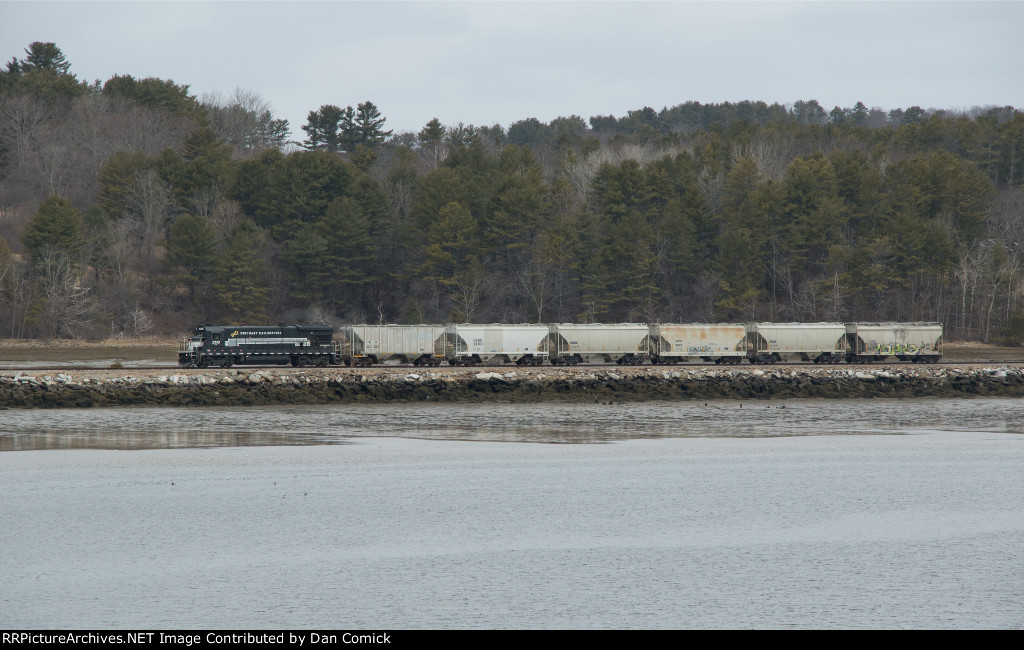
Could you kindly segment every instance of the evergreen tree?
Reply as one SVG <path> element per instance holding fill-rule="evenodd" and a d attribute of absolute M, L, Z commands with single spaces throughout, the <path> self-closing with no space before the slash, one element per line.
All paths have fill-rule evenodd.
<path fill-rule="evenodd" d="M 192 214 L 187 214 L 178 218 L 171 227 L 166 245 L 167 253 L 164 263 L 167 272 L 175 282 L 185 285 L 189 291 L 190 303 L 195 304 L 197 295 L 197 287 L 208 286 L 216 259 L 214 251 L 216 233 L 205 217 Z"/>
<path fill-rule="evenodd" d="M 292 297 L 318 303 L 326 298 L 331 285 L 330 279 L 331 271 L 328 260 L 328 241 L 317 226 L 310 224 L 303 224 L 285 244 L 281 257 L 289 266 L 289 274 L 292 280 L 290 293 Z"/>
<path fill-rule="evenodd" d="M 86 85 L 78 81 L 75 75 L 70 72 L 70 64 L 63 53 L 53 42 L 33 42 L 25 51 L 27 56 L 19 60 L 15 58 L 8 63 L 5 71 L 0 71 L 0 94 L 15 93 L 30 95 L 40 99 L 50 105 L 63 105 L 67 102 L 86 93 L 87 89 Z"/>
<path fill-rule="evenodd" d="M 470 322 L 478 307 L 486 281 L 486 273 L 479 254 L 480 250 L 479 228 L 471 212 L 463 205 L 453 202 L 442 208 L 437 219 L 430 228 L 425 254 L 426 258 L 421 270 L 425 278 L 440 283 L 453 307 L 452 320 Z"/>
<path fill-rule="evenodd" d="M 444 139 L 446 132 L 445 128 L 436 117 L 430 120 L 418 134 L 417 138 L 421 146 L 428 147 L 440 144 Z"/>
<path fill-rule="evenodd" d="M 342 151 L 341 133 L 340 129 L 344 111 L 336 105 L 323 105 L 316 111 L 310 111 L 307 117 L 307 124 L 300 128 L 307 133 L 307 137 L 303 144 L 304 148 L 310 151 L 321 150 L 336 153 Z"/>
<path fill-rule="evenodd" d="M 204 111 L 195 96 L 189 94 L 189 85 L 177 85 L 171 80 L 164 80 L 154 77 L 137 79 L 129 75 L 116 75 L 105 82 L 102 89 L 104 95 L 112 97 L 126 97 L 143 106 L 177 115 L 201 119 Z"/>
<path fill-rule="evenodd" d="M 22 73 L 27 73 L 32 70 L 46 70 L 65 75 L 69 73 L 70 65 L 62 51 L 53 42 L 33 42 L 26 51 L 27 56 L 20 62 L 20 69 Z"/>
<path fill-rule="evenodd" d="M 387 119 L 380 114 L 379 110 L 370 100 L 357 105 L 353 126 L 356 139 L 355 144 L 373 148 L 381 144 L 392 134 L 391 130 L 384 131 L 383 125 Z M 348 151 L 355 151 L 354 147 Z"/>
<path fill-rule="evenodd" d="M 56 250 L 72 257 L 76 256 L 84 247 L 83 226 L 80 213 L 68 200 L 51 194 L 40 206 L 39 210 L 26 225 L 20 240 L 34 261 L 38 261 L 46 250 Z"/>
<path fill-rule="evenodd" d="M 253 324 L 265 320 L 270 289 L 267 283 L 267 270 L 265 256 L 265 242 L 263 234 L 253 222 L 245 220 L 236 225 L 225 244 L 223 252 L 218 259 L 215 274 L 216 279 L 215 293 L 227 318 L 239 324 Z"/>
<path fill-rule="evenodd" d="M 369 284 L 377 278 L 373 264 L 376 252 L 369 219 L 356 200 L 349 196 L 333 201 L 328 207 L 326 213 L 316 226 L 316 231 L 325 242 L 323 261 L 329 281 L 329 295 L 335 307 L 362 301 L 364 297 L 363 292 Z"/>

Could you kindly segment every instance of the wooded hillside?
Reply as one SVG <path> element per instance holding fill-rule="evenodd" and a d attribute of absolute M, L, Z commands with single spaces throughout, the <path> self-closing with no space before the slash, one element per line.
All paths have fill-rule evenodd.
<path fill-rule="evenodd" d="M 1024 117 L 1014 107 L 986 107 L 964 112 L 909 108 L 825 108 L 812 100 L 785 105 L 747 102 L 636 110 L 624 116 L 561 117 L 546 124 L 530 117 L 505 127 L 428 122 L 418 133 L 392 133 L 380 108 L 369 101 L 311 107 L 307 123 L 297 129 L 274 116 L 258 93 L 237 91 L 229 99 L 199 99 L 175 81 L 121 76 L 90 84 L 79 81 L 56 44 L 33 43 L 0 72 L 0 335 L 19 338 L 177 334 L 200 322 L 662 322 L 870 320 L 941 320 L 950 339 L 1024 339 Z"/>

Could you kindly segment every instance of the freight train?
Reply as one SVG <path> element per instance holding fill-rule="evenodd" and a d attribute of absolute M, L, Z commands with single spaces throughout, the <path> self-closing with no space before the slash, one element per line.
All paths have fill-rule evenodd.
<path fill-rule="evenodd" d="M 753 322 L 742 323 L 630 323 L 464 324 L 404 326 L 362 324 L 340 328 L 336 341 L 334 328 L 303 326 L 256 327 L 244 326 L 199 326 L 178 348 L 178 364 L 193 367 L 241 364 L 341 365 L 362 366 L 391 362 L 419 365 L 469 365 L 514 363 L 518 365 L 574 365 L 579 363 L 666 364 L 694 361 L 736 364 L 745 360 L 751 363 L 808 362 L 823 363 L 889 361 L 936 363 L 942 355 L 942 322 Z"/>
<path fill-rule="evenodd" d="M 201 325 L 179 346 L 179 365 L 195 367 L 265 364 L 370 366 L 389 362 L 426 366 L 448 365 L 461 366 L 506 364 L 527 365 L 576 365 L 580 363 L 616 363 L 621 365 L 664 364 L 695 362 L 775 364 L 780 362 L 857 363 L 892 360 L 901 362 L 934 363 L 941 359 L 942 323 L 928 322 L 898 323 L 755 323 L 741 324 L 535 324 L 369 325 L 342 326 L 336 336 L 333 327 L 286 325 L 271 327 Z"/>

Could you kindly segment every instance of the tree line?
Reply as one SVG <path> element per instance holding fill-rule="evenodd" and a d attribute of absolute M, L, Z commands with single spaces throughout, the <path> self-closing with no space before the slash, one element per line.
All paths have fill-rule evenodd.
<path fill-rule="evenodd" d="M 711 322 L 851 320 L 941 320 L 951 338 L 1018 341 L 1024 336 L 1024 114 L 1010 106 L 965 111 L 822 107 L 813 99 L 786 106 L 753 101 L 637 110 L 623 116 L 561 117 L 546 123 L 530 117 L 507 126 L 445 125 L 435 117 L 416 133 L 393 133 L 372 101 L 311 109 L 300 141 L 289 141 L 292 129 L 253 91 L 198 99 L 174 81 L 125 75 L 90 84 L 79 81 L 55 43 L 34 43 L 0 72 L 0 335 L 14 337 L 130 336 L 180 333 L 198 322 Z"/>

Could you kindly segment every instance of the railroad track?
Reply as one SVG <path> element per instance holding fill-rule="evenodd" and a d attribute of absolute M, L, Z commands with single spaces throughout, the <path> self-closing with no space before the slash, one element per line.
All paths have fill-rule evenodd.
<path fill-rule="evenodd" d="M 453 366 L 378 365 L 362 367 L 337 366 L 296 368 L 289 365 L 272 364 L 264 365 L 237 365 L 230 368 L 213 367 L 203 368 L 185 368 L 175 365 L 124 366 L 112 368 L 108 366 L 84 365 L 39 366 L 28 367 L 0 366 L 0 372 L 30 375 L 47 373 L 98 372 L 120 371 L 126 375 L 136 371 L 154 372 L 163 371 L 169 374 L 204 373 L 238 370 L 259 370 L 274 369 L 290 371 L 342 371 L 352 374 L 361 374 L 391 370 L 422 372 L 434 370 L 459 370 L 481 372 L 535 371 L 578 371 L 592 368 L 629 370 L 634 369 L 660 369 L 664 370 L 681 369 L 775 369 L 805 367 L 840 369 L 845 368 L 868 369 L 894 366 L 903 367 L 965 367 L 983 365 L 999 365 L 1024 366 L 1024 360 L 976 360 L 972 361 L 940 361 L 934 364 L 917 364 L 905 362 L 816 364 L 812 362 L 794 362 L 765 365 L 757 364 L 723 365 L 711 363 L 692 363 L 657 365 L 646 364 L 638 365 L 598 364 L 594 363 L 571 366 L 518 366 L 513 364 L 501 365 Z"/>

